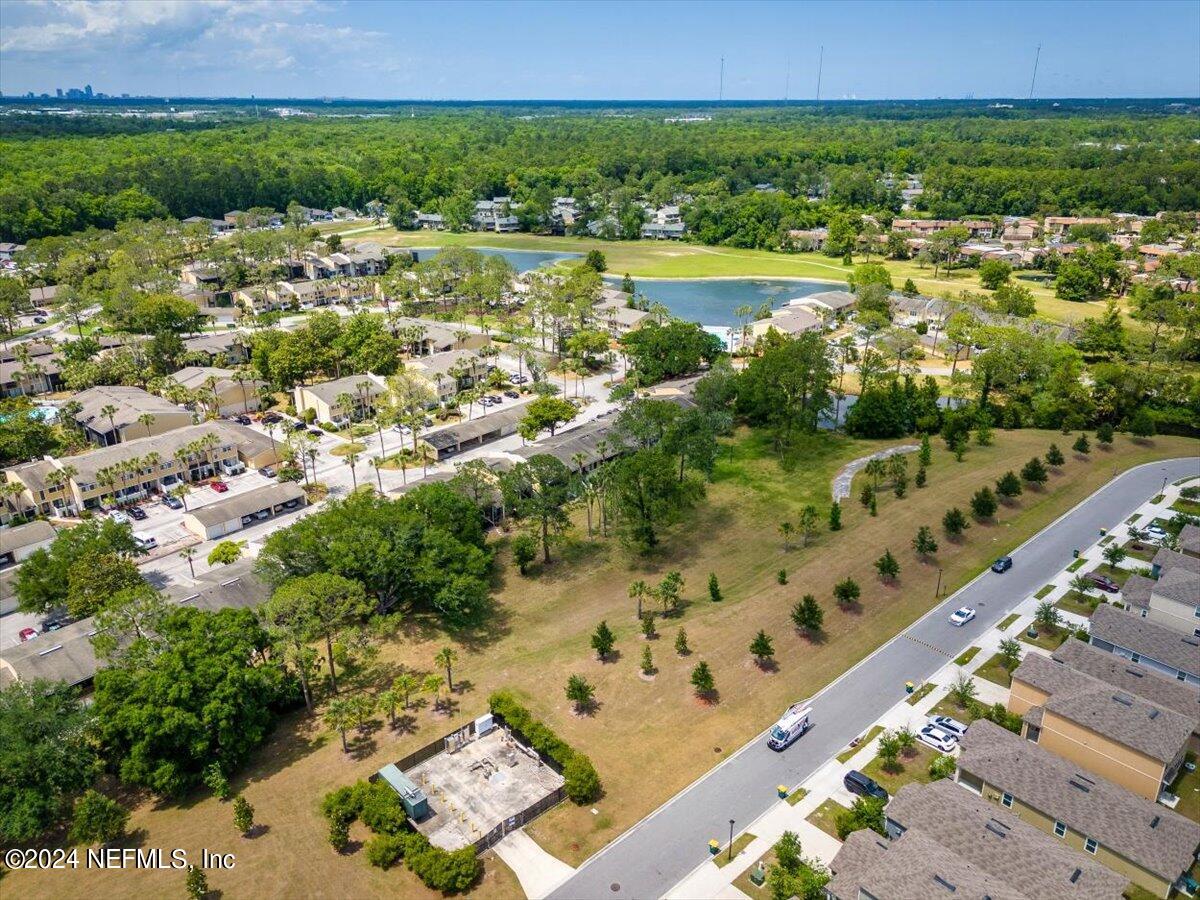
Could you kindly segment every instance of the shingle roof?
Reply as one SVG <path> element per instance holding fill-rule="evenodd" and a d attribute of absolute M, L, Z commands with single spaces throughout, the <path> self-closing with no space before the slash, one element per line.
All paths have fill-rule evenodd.
<path fill-rule="evenodd" d="M 527 412 L 525 405 L 517 405 L 508 407 L 467 420 L 439 430 L 423 432 L 420 439 L 439 450 L 454 446 L 507 427 L 515 426 Z"/>
<path fill-rule="evenodd" d="M 1152 589 L 1152 594 L 1182 603 L 1194 605 L 1200 603 L 1200 571 L 1189 571 L 1185 566 L 1175 566 L 1162 574 L 1158 581 Z"/>
<path fill-rule="evenodd" d="M 293 482 L 280 482 L 263 486 L 206 505 L 194 508 L 187 514 L 205 526 L 211 526 L 242 517 L 285 502 L 305 497 L 303 488 Z"/>
<path fill-rule="evenodd" d="M 1150 604 L 1150 595 L 1157 582 L 1153 579 L 1142 575 L 1131 574 L 1121 588 L 1121 597 L 1129 605 L 1141 608 L 1148 608 Z"/>
<path fill-rule="evenodd" d="M 1189 523 L 1184 525 L 1179 534 L 1178 539 L 1178 545 L 1181 551 L 1196 554 L 1200 554 L 1200 526 L 1194 525 Z"/>
<path fill-rule="evenodd" d="M 841 900 L 858 900 L 865 893 L 877 900 L 906 900 L 947 897 L 988 898 L 992 900 L 1032 900 L 944 847 L 917 829 L 890 842 L 872 831 L 864 829 L 851 834 L 833 861 L 831 868 L 836 873 L 826 886 L 829 893 Z"/>
<path fill-rule="evenodd" d="M 1122 612 L 1110 604 L 1100 604 L 1094 612 L 1090 621 L 1090 632 L 1093 637 L 1137 653 L 1142 656 L 1200 677 L 1200 639 L 1190 637 L 1142 618 Z"/>
<path fill-rule="evenodd" d="M 1194 573 L 1200 573 L 1200 558 L 1190 556 L 1162 547 L 1155 555 L 1151 564 L 1160 568 L 1160 576 L 1178 567 Z"/>
<path fill-rule="evenodd" d="M 385 389 L 368 374 L 357 374 L 304 387 L 304 391 L 315 396 L 328 404 L 333 405 L 338 403 L 337 399 L 342 393 L 357 397 L 364 394 L 368 397 L 373 397 L 381 393 Z M 360 389 L 359 385 L 365 385 Z"/>
<path fill-rule="evenodd" d="M 460 349 L 441 352 L 425 356 L 417 357 L 406 362 L 406 368 L 418 373 L 436 377 L 437 374 L 447 375 L 460 363 L 469 368 L 473 367 L 477 368 L 482 362 L 481 358 L 474 351 Z"/>
<path fill-rule="evenodd" d="M 189 415 L 186 411 L 164 399 L 136 387 L 122 386 L 98 386 L 80 392 L 73 398 L 82 408 L 75 418 L 80 424 L 91 425 L 99 432 L 107 432 L 114 424 L 117 429 L 136 424 L 141 414 L 185 416 Z M 116 407 L 111 417 L 102 411 L 108 406 Z"/>
<path fill-rule="evenodd" d="M 1069 640 L 1052 653 L 1052 659 L 1129 693 L 1190 718 L 1194 727 L 1200 724 L 1200 687 L 1170 678 L 1146 667 L 1077 640 Z"/>
<path fill-rule="evenodd" d="M 818 302 L 836 310 L 849 308 L 857 302 L 856 297 L 848 291 L 835 290 L 819 292 L 800 298 L 796 301 L 789 301 L 793 303 L 808 301 Z"/>
<path fill-rule="evenodd" d="M 1029 653 L 1013 673 L 1012 678 L 1027 683 L 1051 695 L 1040 705 L 1047 710 L 1095 733 L 1134 749 L 1164 764 L 1172 763 L 1185 745 L 1196 725 L 1195 717 L 1159 707 L 1143 697 L 1114 689 L 1113 685 L 1040 654 Z"/>
<path fill-rule="evenodd" d="M 1009 812 L 992 804 L 949 779 L 926 784 L 913 783 L 902 787 L 887 806 L 886 817 L 908 831 L 917 830 L 1027 897 L 1083 898 L 1120 897 L 1127 883 L 1126 879 Z"/>
<path fill-rule="evenodd" d="M 1077 766 L 991 722 L 981 719 L 973 723 L 961 742 L 960 771 L 980 779 L 1072 829 L 1093 838 L 1111 850 L 1163 878 L 1173 881 L 1190 866 L 1200 839 L 1200 825 L 1098 776 L 1083 775 Z"/>
<path fill-rule="evenodd" d="M 28 523 L 13 527 L 0 528 L 0 553 L 12 552 L 47 541 L 53 541 L 57 531 L 47 522 L 42 520 L 35 520 Z"/>
<path fill-rule="evenodd" d="M 216 447 L 233 445 L 244 455 L 251 456 L 270 446 L 269 439 L 247 427 L 224 421 L 211 421 L 176 429 L 159 435 L 137 438 L 91 452 L 66 458 L 62 462 L 71 464 L 78 472 L 74 479 L 76 483 L 95 481 L 97 473 L 103 468 L 141 457 L 152 452 L 157 453 L 162 460 L 168 460 L 180 449 L 210 433 L 219 438 Z"/>

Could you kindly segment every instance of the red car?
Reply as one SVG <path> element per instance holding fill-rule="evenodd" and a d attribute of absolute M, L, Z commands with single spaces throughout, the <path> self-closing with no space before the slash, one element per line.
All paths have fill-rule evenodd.
<path fill-rule="evenodd" d="M 22 629 L 19 633 L 20 642 L 26 642 L 34 638 L 38 635 L 38 631 L 34 628 L 29 627 Z"/>
<path fill-rule="evenodd" d="M 211 487 L 215 492 L 222 493 L 227 492 L 229 489 L 227 484 L 222 481 L 215 481 L 211 483 Z"/>

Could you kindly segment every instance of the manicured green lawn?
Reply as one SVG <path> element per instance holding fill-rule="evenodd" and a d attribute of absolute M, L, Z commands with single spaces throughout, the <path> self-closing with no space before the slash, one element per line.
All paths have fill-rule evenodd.
<path fill-rule="evenodd" d="M 947 696 L 940 701 L 930 711 L 929 715 L 936 715 L 947 716 L 966 723 L 974 721 L 977 717 L 972 711 L 959 707 L 951 697 Z"/>
<path fill-rule="evenodd" d="M 1148 544 L 1143 544 L 1133 541 L 1128 541 L 1123 545 L 1128 557 L 1140 560 L 1149 563 L 1156 554 L 1159 548 L 1153 546 Z"/>
<path fill-rule="evenodd" d="M 1056 649 L 1069 637 L 1069 631 L 1061 627 L 1049 631 L 1040 627 L 1036 629 L 1038 633 L 1036 638 L 1030 638 L 1026 630 L 1019 635 L 1019 641 L 1052 651 Z"/>
<path fill-rule="evenodd" d="M 764 895 L 768 893 L 765 880 L 763 885 L 757 885 L 752 882 L 750 876 L 757 869 L 759 864 L 763 865 L 765 872 L 769 875 L 770 869 L 775 863 L 774 848 L 770 848 L 740 874 L 732 883 L 735 888 L 750 896 L 754 896 L 760 893 Z"/>
<path fill-rule="evenodd" d="M 1067 567 L 1067 571 L 1071 572 L 1075 572 L 1084 566 L 1088 564 L 1088 560 L 1082 557 L 1080 557 L 1073 562 Z"/>
<path fill-rule="evenodd" d="M 965 666 L 977 655 L 981 648 L 977 646 L 971 646 L 955 659 L 955 664 L 961 666 Z"/>
<path fill-rule="evenodd" d="M 798 788 L 787 795 L 786 801 L 789 805 L 794 806 L 796 805 L 808 795 L 808 790 L 804 788 Z"/>
<path fill-rule="evenodd" d="M 1072 589 L 1055 603 L 1056 608 L 1072 613 L 1089 618 L 1099 603 L 1103 602 L 1101 598 L 1088 595 Z"/>
<path fill-rule="evenodd" d="M 927 682 L 915 690 L 914 693 L 906 698 L 906 702 L 910 705 L 915 706 L 925 697 L 935 689 L 936 685 L 931 682 Z"/>
<path fill-rule="evenodd" d="M 1182 767 L 1180 773 L 1170 787 L 1170 792 L 1181 798 L 1175 811 L 1195 822 L 1200 823 L 1200 768 L 1190 772 Z M 1186 757 L 1191 763 L 1196 763 L 1197 757 L 1196 753 L 1189 752 Z"/>
<path fill-rule="evenodd" d="M 900 788 L 909 783 L 928 783 L 932 780 L 927 769 L 938 752 L 922 744 L 918 744 L 914 749 L 911 756 L 898 759 L 895 769 L 890 771 L 884 768 L 882 761 L 879 757 L 874 758 L 863 769 L 864 773 L 876 781 L 894 796 Z"/>
<path fill-rule="evenodd" d="M 722 847 L 721 851 L 711 859 L 719 868 L 724 866 L 737 859 L 746 847 L 756 839 L 756 835 L 747 832 L 737 836 L 734 840 L 731 853 L 727 846 Z"/>
<path fill-rule="evenodd" d="M 1092 575 L 1104 575 L 1108 577 L 1119 586 L 1123 586 L 1125 582 L 1133 572 L 1129 570 L 1105 564 L 1087 574 Z"/>
<path fill-rule="evenodd" d="M 1171 505 L 1171 509 L 1189 515 L 1196 516 L 1200 516 L 1200 502 L 1190 500 L 1183 498 L 1179 498 Z"/>
<path fill-rule="evenodd" d="M 867 735 L 854 746 L 848 748 L 837 755 L 838 761 L 842 763 L 846 762 L 867 744 L 868 744 L 884 730 L 881 725 L 875 725 L 865 734 Z"/>
<path fill-rule="evenodd" d="M 1051 584 L 1047 584 L 1037 591 L 1034 598 L 1041 600 L 1047 596 L 1055 589 L 1055 585 Z"/>
<path fill-rule="evenodd" d="M 997 629 L 1002 632 L 1006 631 L 1010 626 L 1020 618 L 1020 615 L 1016 613 L 1012 613 L 1004 618 L 998 625 Z"/>
<path fill-rule="evenodd" d="M 979 667 L 973 674 L 978 677 L 1006 688 L 1011 687 L 1011 671 L 1004 665 L 1002 656 L 998 653 L 992 656 Z"/>
<path fill-rule="evenodd" d="M 836 824 L 838 817 L 847 812 L 848 808 L 831 799 L 826 799 L 806 817 L 807 821 L 833 837 L 838 838 L 838 834 Z"/>

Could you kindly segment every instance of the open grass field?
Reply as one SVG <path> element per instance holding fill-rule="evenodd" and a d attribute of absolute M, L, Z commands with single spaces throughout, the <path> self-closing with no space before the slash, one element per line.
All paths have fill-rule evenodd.
<path fill-rule="evenodd" d="M 672 241 L 606 241 L 588 238 L 512 234 L 397 231 L 389 227 L 361 232 L 361 223 L 347 241 L 373 240 L 396 246 L 422 247 L 459 245 L 519 250 L 543 250 L 584 254 L 596 248 L 605 254 L 609 272 L 645 278 L 762 277 L 792 278 L 844 282 L 851 268 L 820 253 L 788 253 L 695 244 Z M 898 288 L 910 277 L 921 292 L 929 296 L 956 295 L 961 291 L 983 292 L 976 270 L 940 271 L 935 279 L 932 268 L 913 261 L 882 260 L 873 254 L 871 262 L 884 262 Z M 1053 290 L 1038 281 L 1022 279 L 1020 283 L 1032 289 L 1040 315 L 1055 321 L 1074 322 L 1103 312 L 1103 303 L 1077 303 L 1056 299 Z M 853 259 L 856 264 L 867 260 L 860 254 Z"/>
<path fill-rule="evenodd" d="M 1062 436 L 1036 431 L 997 432 L 994 446 L 971 449 L 960 464 L 936 442 L 928 486 L 901 500 L 881 491 L 877 519 L 855 502 L 844 505 L 842 532 L 818 534 L 809 547 L 784 550 L 777 528 L 811 502 L 827 510 L 831 478 L 844 463 L 885 445 L 828 435 L 811 438 L 781 461 L 765 437 L 741 431 L 723 453 L 707 495 L 649 559 L 633 558 L 612 541 L 588 540 L 580 513 L 574 535 L 549 567 L 522 578 L 501 548 L 495 583 L 496 613 L 486 631 L 448 637 L 417 616 L 409 619 L 366 670 L 345 676 L 345 690 L 378 690 L 404 665 L 428 673 L 436 650 L 450 641 L 460 650 L 450 714 L 435 714 L 427 705 L 411 712 L 395 732 L 382 723 L 355 739 L 350 756 L 318 721 L 289 716 L 233 784 L 253 805 L 266 832 L 249 841 L 235 834 L 230 808 L 201 792 L 179 805 L 139 804 L 129 823 L 141 846 L 236 852 L 237 868 L 209 874 L 211 887 L 230 897 L 343 897 L 391 893 L 418 898 L 430 896 L 405 868 L 372 869 L 361 849 L 339 856 L 329 846 L 318 803 L 327 791 L 372 773 L 485 711 L 488 692 L 507 686 L 564 739 L 592 757 L 607 793 L 593 808 L 563 804 L 527 829 L 544 848 L 576 865 L 768 726 L 791 701 L 810 696 L 931 607 L 939 565 L 946 591 L 952 591 L 1111 478 L 1114 470 L 1163 457 L 1196 454 L 1197 442 L 1165 437 L 1140 445 L 1120 435 L 1105 461 L 1069 461 L 1041 492 L 1028 492 L 992 524 L 974 524 L 960 543 L 944 542 L 935 562 L 919 563 L 908 543 L 921 523 L 936 527 L 948 505 L 964 506 L 973 492 Z M 24 896 L 109 897 L 182 892 L 183 874 L 96 872 L 15 872 L 6 877 L 6 887 Z M 651 642 L 657 674 L 651 682 L 638 677 L 643 642 L 626 589 L 635 578 L 654 583 L 671 569 L 683 572 L 687 605 L 679 619 L 659 620 L 660 638 Z M 825 608 L 825 636 L 813 643 L 794 632 L 789 617 L 790 606 L 805 593 L 812 593 Z M 574 715 L 562 689 L 569 674 L 582 673 L 596 685 L 597 709 L 589 716 Z M 688 678 L 700 658 L 712 666 L 719 699 L 711 705 L 695 699 Z M 516 897 L 520 889 L 507 869 L 490 864 L 478 896 Z M 762 671 L 746 649 L 760 627 L 775 639 L 777 670 Z M 832 584 L 849 575 L 863 586 L 860 609 L 844 613 L 832 601 Z M 604 618 L 618 638 L 611 662 L 600 663 L 588 647 L 588 636 Z M 894 587 L 881 584 L 871 562 L 889 546 L 903 567 Z M 679 659 L 672 647 L 679 626 L 686 628 L 693 653 Z M 705 588 L 709 572 L 717 573 L 725 600 L 712 604 Z M 787 586 L 775 580 L 780 567 L 789 570 Z"/>

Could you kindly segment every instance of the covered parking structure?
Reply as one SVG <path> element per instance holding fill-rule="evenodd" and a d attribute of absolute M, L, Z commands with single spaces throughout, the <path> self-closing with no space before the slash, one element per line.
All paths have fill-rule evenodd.
<path fill-rule="evenodd" d="M 419 440 L 440 460 L 455 455 L 463 449 L 484 444 L 514 434 L 526 412 L 525 405 L 517 405 L 485 414 L 474 419 L 445 428 L 425 433 Z"/>
<path fill-rule="evenodd" d="M 307 502 L 303 489 L 294 482 L 284 482 L 260 487 L 192 510 L 183 517 L 183 525 L 202 540 L 214 540 L 238 531 L 245 527 L 302 508 Z"/>

